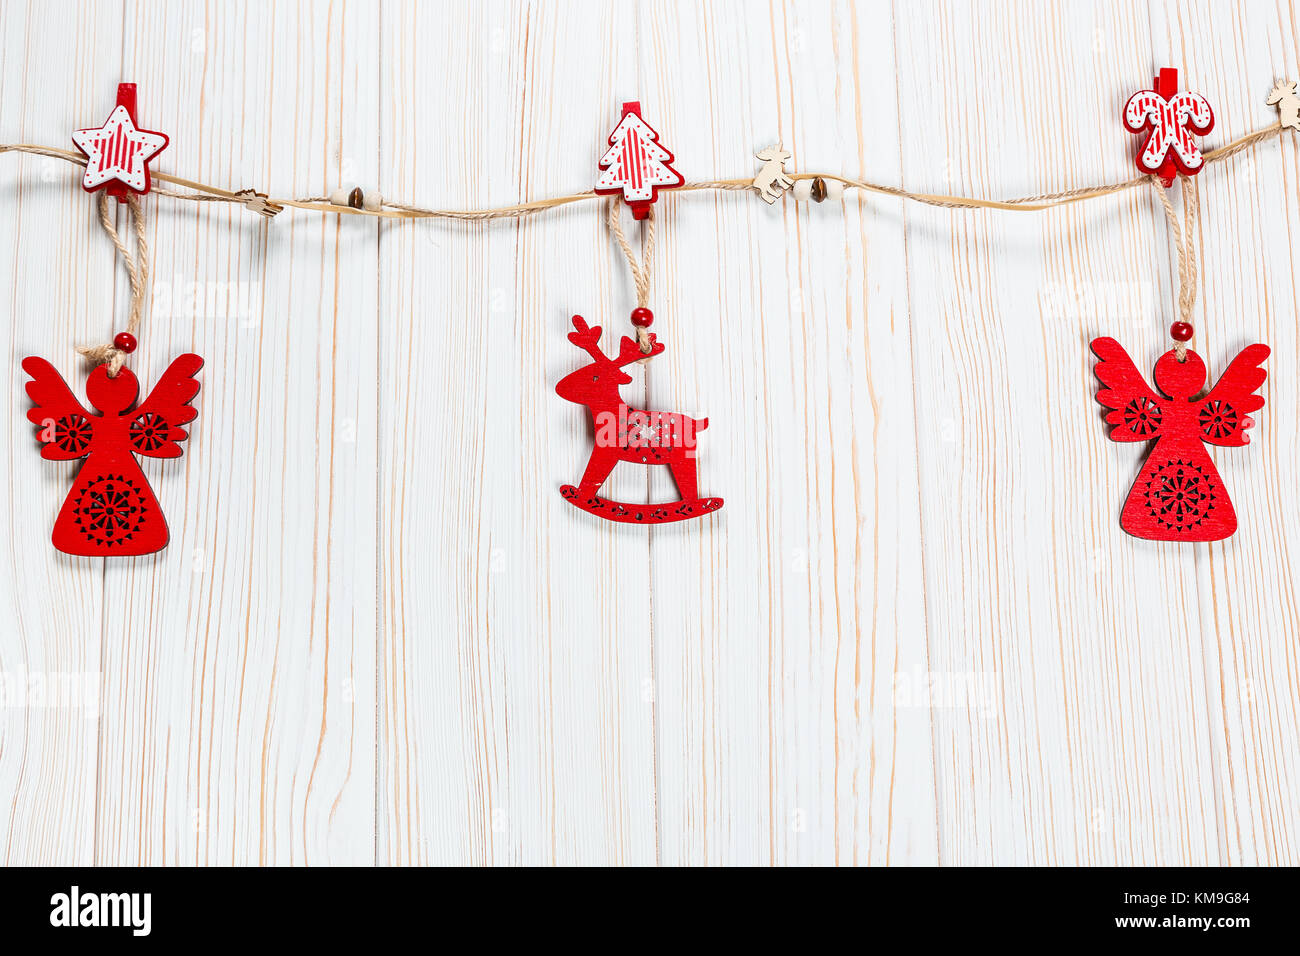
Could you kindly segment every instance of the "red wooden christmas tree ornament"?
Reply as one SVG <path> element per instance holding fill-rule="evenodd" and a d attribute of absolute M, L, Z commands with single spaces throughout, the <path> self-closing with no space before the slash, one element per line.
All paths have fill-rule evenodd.
<path fill-rule="evenodd" d="M 724 504 L 721 498 L 699 498 L 697 491 L 696 435 L 708 426 L 708 418 L 697 420 L 678 413 L 650 412 L 630 408 L 622 399 L 618 388 L 633 381 L 621 367 L 663 352 L 664 346 L 654 340 L 650 353 L 644 355 L 634 340 L 623 336 L 617 359 L 606 356 L 599 347 L 601 327 L 589 327 L 581 316 L 574 316 L 569 340 L 592 356 L 594 361 L 563 378 L 556 386 L 556 392 L 567 400 L 589 408 L 595 429 L 595 446 L 579 485 L 561 487 L 562 495 L 580 509 L 612 521 L 646 524 L 659 524 L 697 517 L 719 509 Z M 676 501 L 640 505 L 617 502 L 600 497 L 597 492 L 618 461 L 668 466 L 682 498 Z"/>
<path fill-rule="evenodd" d="M 1155 441 L 1121 511 L 1121 528 L 1135 537 L 1154 540 L 1202 542 L 1223 539 L 1233 534 L 1237 526 L 1236 514 L 1220 476 L 1202 443 L 1233 447 L 1249 444 L 1247 430 L 1255 424 L 1249 413 L 1262 408 L 1265 399 L 1256 393 L 1267 377 L 1260 365 L 1271 352 L 1266 345 L 1253 344 L 1237 355 L 1209 394 L 1200 395 L 1206 380 L 1206 368 L 1197 354 L 1189 350 L 1181 363 L 1172 349 L 1157 361 L 1153 376 L 1162 395 L 1152 391 L 1122 346 L 1114 338 L 1102 337 L 1091 342 L 1099 361 L 1094 371 L 1105 387 L 1096 394 L 1099 402 L 1111 411 L 1106 416 L 1112 440 L 1119 442 Z"/>
<path fill-rule="evenodd" d="M 102 127 L 76 130 L 72 135 L 73 142 L 87 157 L 87 165 L 82 181 L 83 188 L 90 193 L 104 188 L 121 202 L 126 202 L 128 190 L 143 195 L 151 190 L 151 179 L 148 162 L 168 145 L 169 139 L 164 133 L 138 128 L 135 121 L 136 102 L 136 84 L 123 82 L 118 88 L 116 106 Z"/>
<path fill-rule="evenodd" d="M 43 459 L 68 460 L 86 458 L 57 517 L 52 536 L 56 549 L 69 554 L 88 556 L 121 556 L 150 554 L 167 546 L 169 536 L 164 516 L 142 470 L 132 455 L 174 459 L 183 453 L 179 443 L 189 436 L 182 427 L 198 415 L 190 402 L 200 387 L 194 376 L 204 363 L 198 355 L 184 354 L 174 360 L 145 401 L 130 411 L 140 392 L 136 377 L 124 367 L 112 378 L 103 364 L 92 371 L 85 386 L 90 403 L 103 414 L 93 415 L 83 408 L 54 368 L 44 359 L 28 356 L 21 365 L 32 378 L 26 389 L 35 406 L 28 413 L 29 420 L 39 425 Z"/>
<path fill-rule="evenodd" d="M 594 188 L 595 193 L 605 195 L 621 194 L 637 220 L 646 218 L 660 188 L 675 188 L 684 184 L 684 179 L 672 166 L 675 156 L 658 142 L 658 134 L 640 117 L 640 102 L 623 103 L 621 120 L 609 137 L 609 148 L 597 165 L 603 170 Z"/>
<path fill-rule="evenodd" d="M 1137 91 L 1127 102 L 1123 112 L 1123 121 L 1129 131 L 1135 133 L 1148 131 L 1147 138 L 1135 161 L 1138 169 L 1145 173 L 1159 175 L 1166 188 L 1171 186 L 1176 174 L 1195 175 L 1203 167 L 1203 157 L 1193 138 L 1193 134 L 1205 135 L 1214 128 L 1214 114 L 1208 102 L 1199 94 L 1189 91 L 1177 92 L 1178 70 L 1164 67 L 1154 81 L 1154 89 Z"/>

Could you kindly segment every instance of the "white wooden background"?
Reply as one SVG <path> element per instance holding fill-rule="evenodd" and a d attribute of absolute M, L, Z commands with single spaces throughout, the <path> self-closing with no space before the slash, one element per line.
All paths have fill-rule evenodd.
<path fill-rule="evenodd" d="M 21 357 L 42 354 L 82 386 L 74 345 L 103 340 L 123 324 L 128 289 L 72 167 L 30 156 L 0 155 L 0 325 L 12 376 L 0 429 L 0 672 L 11 685 L 0 714 L 0 859 L 7 863 L 192 864 L 1271 864 L 1300 862 L 1300 632 L 1296 245 L 1300 240 L 1300 155 L 1290 135 L 1205 172 L 1200 348 L 1214 374 L 1246 342 L 1274 347 L 1254 444 L 1214 453 L 1242 517 L 1237 536 L 1218 545 L 1178 546 L 1129 539 L 1117 519 L 1142 451 L 1105 440 L 1087 340 L 1112 333 L 1150 370 L 1172 316 L 1170 237 L 1147 190 L 1046 213 L 952 212 L 853 194 L 841 204 L 766 206 L 747 194 L 691 194 L 663 200 L 652 304 L 668 349 L 644 377 L 648 402 L 711 418 L 702 439 L 701 490 L 728 500 L 717 517 L 649 530 L 591 521 L 560 499 L 590 450 L 582 413 L 552 391 L 581 358 L 564 336 L 574 311 L 622 332 L 633 301 L 629 276 L 592 203 L 513 222 L 390 224 L 288 211 L 271 223 L 230 207 L 150 200 L 156 298 L 133 363 L 146 386 L 183 349 L 205 356 L 198 418 L 182 460 L 143 463 L 171 523 L 172 545 L 158 556 L 104 561 L 60 556 L 47 539 L 74 467 L 41 461 L 25 412 Z M 408 202 L 460 209 L 583 190 L 622 100 L 639 98 L 690 180 L 753 174 L 753 150 L 783 139 L 799 168 L 997 199 L 1131 176 L 1134 142 L 1117 118 L 1125 98 L 1167 64 L 1216 105 L 1214 145 L 1274 121 L 1264 99 L 1276 77 L 1300 75 L 1300 23 L 1288 3 L 672 3 L 80 3 L 0 3 L 0 139 L 69 147 L 69 130 L 103 120 L 120 79 L 140 83 L 140 121 L 173 137 L 157 168 L 208 182 L 303 197 L 355 182 Z M 64 675 L 81 696 L 16 700 L 11 688 Z M 621 465 L 612 490 L 645 495 L 645 474 Z"/>

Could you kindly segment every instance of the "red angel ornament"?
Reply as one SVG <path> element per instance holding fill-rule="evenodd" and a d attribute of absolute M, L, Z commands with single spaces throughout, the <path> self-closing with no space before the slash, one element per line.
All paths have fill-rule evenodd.
<path fill-rule="evenodd" d="M 58 551 L 85 556 L 123 556 L 151 554 L 167 546 L 169 534 L 161 509 L 133 454 L 157 458 L 177 458 L 183 453 L 179 443 L 189 436 L 181 426 L 195 419 L 197 411 L 190 403 L 200 386 L 194 377 L 204 362 L 195 354 L 183 354 L 173 361 L 145 401 L 130 411 L 140 392 L 137 378 L 124 367 L 112 378 L 104 364 L 92 370 L 85 391 L 90 402 L 101 414 L 93 415 L 85 410 L 50 363 L 38 357 L 26 357 L 21 366 L 32 378 L 26 389 L 35 406 L 28 413 L 29 420 L 41 426 L 42 457 L 48 460 L 72 460 L 86 457 L 55 522 L 52 539 Z"/>
<path fill-rule="evenodd" d="M 1257 393 L 1267 375 L 1260 366 L 1270 353 L 1268 345 L 1252 344 L 1237 354 L 1211 392 L 1201 395 L 1207 376 L 1205 365 L 1195 352 L 1188 350 L 1184 362 L 1171 349 L 1156 362 L 1154 377 L 1160 396 L 1150 388 L 1122 346 L 1112 337 L 1100 337 L 1090 344 L 1099 361 L 1094 371 L 1105 387 L 1096 394 L 1099 402 L 1110 410 L 1105 420 L 1113 426 L 1109 437 L 1116 442 L 1156 441 L 1122 509 L 1121 526 L 1129 535 L 1152 540 L 1204 542 L 1228 538 L 1237 528 L 1237 518 L 1223 482 L 1202 443 L 1233 447 L 1249 444 L 1248 431 L 1256 422 L 1248 415 L 1264 406 L 1264 398 Z"/>
<path fill-rule="evenodd" d="M 650 412 L 630 408 L 621 398 L 619 387 L 632 381 L 621 367 L 663 352 L 664 346 L 650 337 L 653 346 L 647 356 L 632 338 L 623 336 L 618 358 L 607 357 L 599 347 L 601 327 L 589 327 L 581 316 L 574 316 L 570 341 L 588 353 L 594 361 L 569 374 L 556 385 L 557 395 L 591 410 L 595 432 L 595 446 L 578 487 L 567 485 L 560 488 L 563 496 L 581 510 L 617 522 L 657 524 L 697 517 L 721 508 L 722 498 L 699 498 L 697 492 L 696 434 L 708 426 L 708 418 L 697 420 L 678 413 Z M 668 465 L 681 496 L 680 500 L 656 504 L 635 505 L 604 499 L 596 493 L 618 462 Z"/>

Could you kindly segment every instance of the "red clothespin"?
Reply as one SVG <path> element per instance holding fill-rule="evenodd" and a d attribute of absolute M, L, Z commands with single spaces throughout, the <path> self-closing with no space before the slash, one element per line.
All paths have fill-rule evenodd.
<path fill-rule="evenodd" d="M 1171 187 L 1176 174 L 1195 175 L 1202 168 L 1204 160 L 1192 134 L 1203 135 L 1211 131 L 1214 124 L 1213 110 L 1203 96 L 1190 91 L 1178 92 L 1178 70 L 1173 68 L 1162 68 L 1154 79 L 1153 89 L 1136 92 L 1126 103 L 1123 118 L 1126 128 L 1133 133 L 1148 131 L 1147 138 L 1135 161 L 1137 168 L 1145 173 L 1157 175 L 1166 188 Z"/>
<path fill-rule="evenodd" d="M 645 219 L 661 188 L 675 188 L 684 184 L 684 179 L 672 166 L 674 155 L 659 143 L 659 134 L 641 118 L 639 101 L 623 102 L 621 120 L 608 138 L 609 148 L 598 164 L 602 171 L 594 188 L 595 194 L 622 194 L 625 203 L 631 208 L 635 219 Z"/>
<path fill-rule="evenodd" d="M 1178 89 L 1178 70 L 1174 68 L 1162 68 L 1152 82 L 1155 93 L 1167 101 L 1173 98 Z M 1167 155 L 1160 167 L 1158 173 L 1165 187 L 1170 189 L 1177 172 L 1177 168 L 1171 158 Z"/>
<path fill-rule="evenodd" d="M 168 145 L 169 139 L 166 134 L 136 127 L 137 88 L 135 83 L 120 83 L 115 108 L 103 126 L 78 130 L 72 134 L 73 141 L 87 157 L 87 165 L 82 184 L 85 191 L 94 192 L 103 189 L 120 202 L 125 202 L 130 191 L 143 196 L 151 190 L 151 179 L 148 162 Z"/>
<path fill-rule="evenodd" d="M 137 121 L 136 113 L 137 101 L 137 88 L 135 83 L 119 83 L 117 92 L 116 105 L 125 108 L 133 126 Z M 116 179 L 106 185 L 106 192 L 122 203 L 126 202 L 128 189 L 124 184 Z"/>

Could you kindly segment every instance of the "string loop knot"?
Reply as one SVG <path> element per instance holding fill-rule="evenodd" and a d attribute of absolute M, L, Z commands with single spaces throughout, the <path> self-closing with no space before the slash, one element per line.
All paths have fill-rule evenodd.
<path fill-rule="evenodd" d="M 632 247 L 625 234 L 621 218 L 621 200 L 616 196 L 607 203 L 607 213 L 608 225 L 626 259 L 632 274 L 638 308 L 648 308 L 652 265 L 655 246 L 655 214 L 653 204 L 649 208 L 642 236 L 642 256 L 639 262 Z M 634 329 L 638 345 L 642 353 L 649 356 L 654 346 L 653 336 L 646 327 L 635 325 Z"/>
<path fill-rule="evenodd" d="M 1177 299 L 1179 321 L 1191 327 L 1191 318 L 1198 292 L 1197 225 L 1199 214 L 1199 194 L 1195 179 L 1180 173 L 1178 177 L 1182 185 L 1182 194 L 1184 213 L 1181 224 L 1159 176 L 1151 175 L 1150 180 L 1163 207 L 1173 239 L 1177 258 L 1178 276 L 1178 288 Z M 1173 347 L 1179 362 L 1185 361 L 1188 346 L 1186 341 L 1175 338 Z"/>
<path fill-rule="evenodd" d="M 128 272 L 131 294 L 126 332 L 135 337 L 141 323 L 149 271 L 149 252 L 145 227 L 145 216 L 138 194 L 128 194 L 127 203 L 134 234 L 136 249 L 134 256 L 115 226 L 113 204 L 105 191 L 98 194 L 98 216 L 101 224 L 124 261 Z M 127 353 L 110 342 L 102 345 L 80 346 L 76 349 L 94 365 L 107 364 L 109 377 L 115 377 L 124 363 Z"/>

